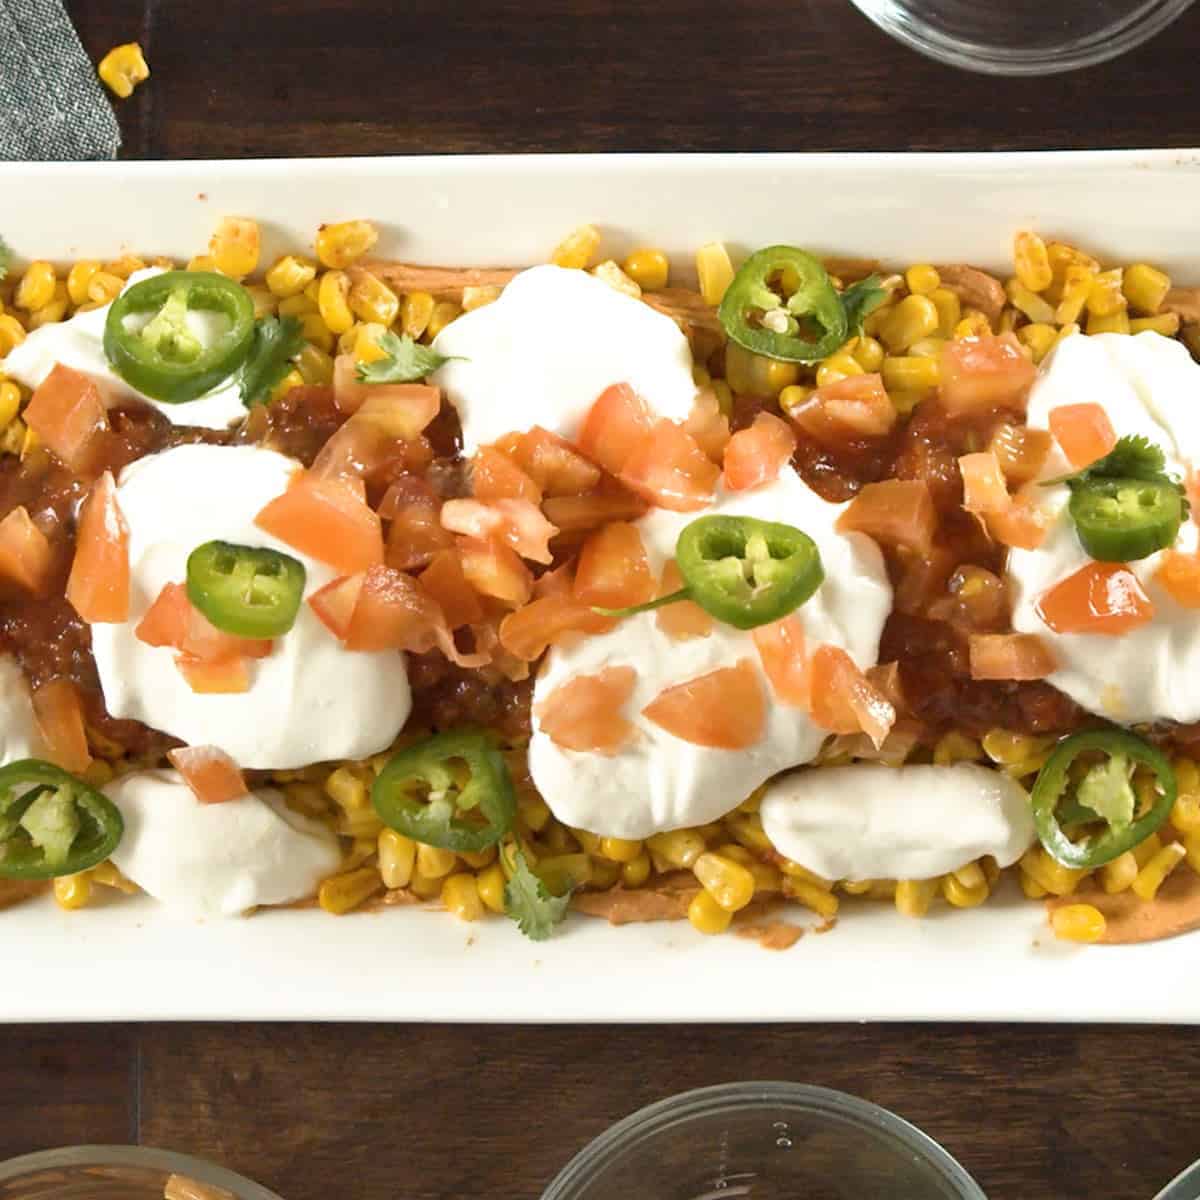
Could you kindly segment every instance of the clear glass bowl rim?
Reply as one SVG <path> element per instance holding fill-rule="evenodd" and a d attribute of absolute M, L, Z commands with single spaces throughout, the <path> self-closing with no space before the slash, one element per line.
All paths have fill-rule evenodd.
<path fill-rule="evenodd" d="M 30 1153 L 0 1162 L 0 1183 L 7 1183 L 31 1173 L 57 1168 L 101 1166 L 141 1167 L 185 1175 L 231 1192 L 240 1200 L 282 1200 L 273 1191 L 233 1171 L 203 1159 L 174 1151 L 141 1146 L 88 1144 L 61 1147 Z"/>
<path fill-rule="evenodd" d="M 1156 1195 L 1155 1200 L 1193 1200 L 1200 1195 L 1200 1160 L 1182 1171 L 1175 1177 Z"/>
<path fill-rule="evenodd" d="M 881 30 L 923 55 L 961 69 L 995 75 L 1020 76 L 1059 73 L 1102 63 L 1132 50 L 1160 32 L 1187 10 L 1194 0 L 1153 0 L 1124 20 L 1069 44 L 1050 49 L 1018 49 L 1002 48 L 953 37 L 939 32 L 912 15 L 901 12 L 891 0 L 852 0 L 855 6 Z"/>
<path fill-rule="evenodd" d="M 562 1169 L 543 1194 L 542 1200 L 573 1200 L 583 1185 L 631 1148 L 672 1126 L 698 1118 L 763 1106 L 780 1106 L 833 1115 L 898 1145 L 930 1166 L 944 1181 L 953 1185 L 964 1200 L 988 1200 L 984 1193 L 963 1167 L 929 1136 L 899 1116 L 875 1104 L 837 1090 L 785 1081 L 754 1081 L 711 1086 L 688 1091 L 651 1104 L 622 1119 L 585 1146 Z"/>

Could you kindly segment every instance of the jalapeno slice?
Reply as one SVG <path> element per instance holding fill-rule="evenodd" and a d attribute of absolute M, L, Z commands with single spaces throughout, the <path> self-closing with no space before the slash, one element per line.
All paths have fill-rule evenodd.
<path fill-rule="evenodd" d="M 1104 865 L 1141 843 L 1165 822 L 1175 801 L 1177 789 L 1175 774 L 1168 758 L 1150 743 L 1125 730 L 1103 729 L 1072 735 L 1059 743 L 1037 776 L 1032 793 L 1033 816 L 1038 839 L 1053 859 L 1068 867 L 1088 869 Z M 1134 778 L 1139 768 L 1148 769 L 1151 778 Z"/>
<path fill-rule="evenodd" d="M 1069 508 L 1082 547 L 1093 559 L 1111 562 L 1130 562 L 1142 559 L 1173 544 L 1178 534 L 1184 516 L 1181 492 L 1175 482 L 1129 478 L 1093 478 L 1072 489 Z"/>
<path fill-rule="evenodd" d="M 186 574 L 188 599 L 216 628 L 240 637 L 267 639 L 285 635 L 295 622 L 302 601 L 306 580 L 306 568 L 296 559 L 272 549 L 212 541 L 199 546 L 189 555 Z"/>
<path fill-rule="evenodd" d="M 717 314 L 728 337 L 748 350 L 777 360 L 811 363 L 829 356 L 845 343 L 852 326 L 856 329 L 867 314 L 886 296 L 872 276 L 839 295 L 823 265 L 815 257 L 795 247 L 777 244 L 758 251 L 747 259 L 726 289 Z"/>
<path fill-rule="evenodd" d="M 249 355 L 255 332 L 254 302 L 248 291 L 235 281 L 211 272 L 168 271 L 140 282 L 122 292 L 111 304 L 106 321 L 103 342 L 105 355 L 115 371 L 133 387 L 153 399 L 168 403 L 184 403 L 202 396 L 238 369 Z M 207 344 L 188 326 L 188 313 L 217 313 L 227 321 L 226 327 Z M 149 318 L 138 329 L 129 328 L 129 318 Z"/>
<path fill-rule="evenodd" d="M 371 801 L 381 820 L 394 830 L 421 843 L 458 852 L 477 852 L 497 843 L 512 828 L 517 814 L 513 782 L 501 753 L 483 732 L 461 730 L 439 734 L 401 750 L 389 761 L 372 786 Z"/>
<path fill-rule="evenodd" d="M 0 769 L 0 877 L 27 880 L 47 879 L 77 873 L 103 862 L 119 844 L 124 830 L 123 818 L 114 804 L 99 791 L 53 764 L 35 758 L 13 762 Z"/>

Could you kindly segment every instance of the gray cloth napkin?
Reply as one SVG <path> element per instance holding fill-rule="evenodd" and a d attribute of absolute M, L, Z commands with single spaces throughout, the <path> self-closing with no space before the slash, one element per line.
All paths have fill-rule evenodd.
<path fill-rule="evenodd" d="M 121 141 L 118 125 L 97 76 L 62 5 L 61 0 L 0 0 L 0 161 L 113 159 Z"/>

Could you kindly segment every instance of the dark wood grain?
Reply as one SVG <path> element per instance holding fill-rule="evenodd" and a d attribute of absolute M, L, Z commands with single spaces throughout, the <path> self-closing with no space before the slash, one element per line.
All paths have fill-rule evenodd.
<path fill-rule="evenodd" d="M 632 1109 L 681 1089 L 736 1079 L 783 1078 L 843 1088 L 894 1109 L 924 1128 L 964 1162 L 994 1200 L 1143 1200 L 1200 1153 L 1200 1137 L 1190 1104 L 1200 1073 L 1200 1030 L 1013 1027 L 529 1028 L 227 1025 L 0 1029 L 0 1157 L 67 1142 L 137 1140 L 206 1155 L 264 1180 L 290 1200 L 456 1200 L 465 1196 L 533 1199 L 575 1150 Z M 70 7 L 93 59 L 118 41 L 139 40 L 154 78 L 119 108 L 127 157 L 648 150 L 992 149 L 1196 144 L 1200 128 L 1200 5 L 1148 46 L 1118 62 L 1073 75 L 1017 81 L 976 78 L 915 57 L 872 28 L 845 0 L 658 0 L 654 3 L 545 0 L 291 0 L 197 3 L 180 0 L 76 0 Z M 784 986 L 805 987 L 802 953 L 779 961 Z"/>

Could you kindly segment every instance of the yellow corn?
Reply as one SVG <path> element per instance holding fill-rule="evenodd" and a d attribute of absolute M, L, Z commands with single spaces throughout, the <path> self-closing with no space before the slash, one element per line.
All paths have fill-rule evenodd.
<path fill-rule="evenodd" d="M 1081 331 L 1080 327 L 1077 323 L 1071 322 L 1061 326 L 1055 339 L 1054 345 L 1056 346 L 1069 337 L 1079 334 Z"/>
<path fill-rule="evenodd" d="M 479 897 L 487 909 L 496 914 L 503 914 L 505 910 L 504 895 L 506 880 L 502 867 L 497 862 L 479 873 L 476 880 Z"/>
<path fill-rule="evenodd" d="M 903 356 L 888 356 L 883 360 L 881 373 L 885 388 L 890 392 L 894 390 L 913 392 L 930 391 L 937 387 L 940 375 L 938 359 L 933 357 Z"/>
<path fill-rule="evenodd" d="M 1018 339 L 1021 343 L 1029 348 L 1034 362 L 1039 363 L 1043 360 L 1055 343 L 1057 335 L 1057 329 L 1050 323 L 1033 323 L 1022 327 L 1016 331 Z"/>
<path fill-rule="evenodd" d="M 26 428 L 23 422 L 18 418 L 10 422 L 8 426 L 0 430 L 0 453 L 10 454 L 15 456 L 20 455 L 23 446 L 26 433 Z"/>
<path fill-rule="evenodd" d="M 601 236 L 599 231 L 594 225 L 586 224 L 575 229 L 556 246 L 551 256 L 551 262 L 563 268 L 585 269 L 591 264 L 600 244 Z"/>
<path fill-rule="evenodd" d="M 288 806 L 305 815 L 315 819 L 327 818 L 330 814 L 329 804 L 322 789 L 314 784 L 298 780 L 285 783 L 284 791 Z"/>
<path fill-rule="evenodd" d="M 1086 304 L 1087 311 L 1091 316 L 1100 317 L 1110 316 L 1126 309 L 1126 301 L 1122 290 L 1123 274 L 1121 267 L 1098 273 L 1092 278 Z"/>
<path fill-rule="evenodd" d="M 426 336 L 430 342 L 449 324 L 461 314 L 461 307 L 453 301 L 439 301 L 433 306 L 425 331 Z"/>
<path fill-rule="evenodd" d="M 1001 334 L 1013 332 L 1016 329 L 1019 316 L 1018 310 L 1010 306 L 1004 309 L 1000 316 L 996 329 L 997 333 Z"/>
<path fill-rule="evenodd" d="M 727 855 L 706 852 L 697 858 L 692 869 L 700 883 L 721 907 L 731 912 L 735 912 L 746 906 L 753 897 L 755 889 L 754 876 L 748 869 Z"/>
<path fill-rule="evenodd" d="M 663 251 L 652 248 L 641 248 L 632 252 L 623 262 L 623 271 L 644 290 L 651 291 L 666 287 L 669 276 L 669 260 Z"/>
<path fill-rule="evenodd" d="M 894 354 L 903 351 L 913 343 L 936 332 L 939 325 L 938 309 L 929 297 L 918 295 L 910 295 L 899 302 L 881 325 L 878 332 L 879 337 L 889 352 Z"/>
<path fill-rule="evenodd" d="M 971 338 L 984 337 L 992 333 L 991 322 L 985 313 L 972 309 L 968 309 L 954 327 L 952 336 L 956 341 Z"/>
<path fill-rule="evenodd" d="M 149 78 L 150 71 L 139 43 L 125 43 L 112 48 L 101 60 L 97 68 L 99 78 L 118 98 L 125 99 L 129 98 L 137 86 Z"/>
<path fill-rule="evenodd" d="M 261 318 L 275 315 L 277 311 L 278 300 L 275 296 L 266 286 L 258 284 L 245 284 L 246 291 L 251 295 L 254 306 L 254 314 L 256 318 Z"/>
<path fill-rule="evenodd" d="M 55 269 L 51 263 L 39 260 L 30 264 L 17 285 L 12 302 L 16 307 L 31 311 L 42 308 L 53 300 L 55 285 L 57 281 Z"/>
<path fill-rule="evenodd" d="M 701 246 L 696 253 L 696 263 L 700 292 L 705 304 L 715 307 L 719 305 L 735 273 L 726 247 L 722 243 L 712 242 Z"/>
<path fill-rule="evenodd" d="M 447 878 L 441 888 L 441 901 L 445 909 L 462 920 L 472 922 L 481 919 L 484 914 L 484 907 L 475 876 L 470 874 L 460 873 Z"/>
<path fill-rule="evenodd" d="M 56 877 L 53 882 L 54 897 L 60 907 L 67 910 L 76 910 L 84 907 L 90 902 L 92 890 L 91 880 L 87 871 L 72 875 Z"/>
<path fill-rule="evenodd" d="M 941 284 L 940 276 L 936 268 L 929 264 L 917 264 L 908 268 L 904 275 L 905 283 L 909 291 L 914 294 L 929 295 L 940 288 Z"/>
<path fill-rule="evenodd" d="M 585 853 L 557 855 L 541 859 L 533 869 L 549 891 L 555 895 L 563 895 L 572 889 L 583 886 L 591 882 L 593 877 L 594 865 Z"/>
<path fill-rule="evenodd" d="M 929 293 L 928 298 L 934 306 L 938 320 L 936 334 L 942 338 L 949 339 L 955 336 L 955 330 L 962 318 L 961 301 L 956 293 L 946 288 L 939 287 Z"/>
<path fill-rule="evenodd" d="M 73 265 L 67 275 L 67 282 L 68 294 L 72 304 L 77 306 L 84 303 L 89 299 L 88 292 L 88 286 L 95 273 L 100 270 L 100 263 L 96 260 L 80 260 Z"/>
<path fill-rule="evenodd" d="M 1181 323 L 1179 313 L 1169 312 L 1148 317 L 1136 318 L 1129 321 L 1130 332 L 1134 334 L 1145 332 L 1154 332 L 1171 338 L 1178 334 Z"/>
<path fill-rule="evenodd" d="M 1113 313 L 1101 316 L 1093 315 L 1088 316 L 1086 330 L 1089 335 L 1105 333 L 1113 333 L 1128 334 L 1130 330 L 1130 320 L 1127 313 L 1123 308 Z"/>
<path fill-rule="evenodd" d="M 1015 276 L 1024 287 L 1033 292 L 1040 292 L 1050 286 L 1053 278 L 1053 272 L 1046 245 L 1042 238 L 1034 232 L 1022 231 L 1015 235 L 1013 256 Z"/>
<path fill-rule="evenodd" d="M 270 402 L 274 403 L 283 397 L 293 388 L 304 384 L 304 380 L 299 371 L 293 368 L 286 373 L 275 386 L 270 393 Z"/>
<path fill-rule="evenodd" d="M 935 745 L 933 753 L 934 765 L 951 765 L 955 763 L 978 761 L 982 756 L 982 748 L 978 742 L 956 731 L 953 731 L 942 736 Z"/>
<path fill-rule="evenodd" d="M 684 829 L 657 834 L 648 839 L 647 846 L 662 857 L 669 867 L 684 869 L 694 866 L 697 860 L 707 850 L 705 840 L 697 831 Z"/>
<path fill-rule="evenodd" d="M 552 814 L 542 798 L 536 795 L 521 795 L 518 800 L 518 812 L 522 822 L 528 829 L 534 832 L 541 832 L 547 825 L 551 819 Z"/>
<path fill-rule="evenodd" d="M 316 265 L 310 261 L 293 255 L 285 255 L 276 261 L 265 273 L 265 284 L 276 297 L 283 299 L 299 295 L 316 278 Z"/>
<path fill-rule="evenodd" d="M 1021 889 L 1026 898 L 1034 900 L 1043 899 L 1049 892 L 1035 879 L 1022 869 L 1019 873 Z"/>
<path fill-rule="evenodd" d="M 321 276 L 318 295 L 318 312 L 331 332 L 336 335 L 346 332 L 354 323 L 354 314 L 349 303 L 350 281 L 345 272 L 338 270 L 328 270 Z"/>
<path fill-rule="evenodd" d="M 610 259 L 603 262 L 591 269 L 591 273 L 617 291 L 632 298 L 641 298 L 641 288 L 639 284 L 626 274 L 616 262 Z"/>
<path fill-rule="evenodd" d="M 701 889 L 690 903 L 687 912 L 689 922 L 699 932 L 708 935 L 715 935 L 723 933 L 729 928 L 733 913 L 719 905 L 708 891 Z"/>
<path fill-rule="evenodd" d="M 972 890 L 989 883 L 980 864 L 976 862 L 971 862 L 951 873 L 958 882 L 964 887 Z"/>
<path fill-rule="evenodd" d="M 1016 277 L 1007 281 L 1005 290 L 1011 305 L 1035 323 L 1049 323 L 1055 320 L 1055 308 L 1044 299 L 1029 288 Z"/>
<path fill-rule="evenodd" d="M 26 331 L 20 322 L 12 314 L 0 313 L 0 358 L 4 357 L 16 346 L 22 343 L 26 336 Z"/>
<path fill-rule="evenodd" d="M 648 879 L 651 872 L 651 861 L 649 855 L 643 851 L 634 858 L 622 864 L 621 869 L 621 881 L 626 888 L 634 888 L 641 887 Z"/>
<path fill-rule="evenodd" d="M 852 354 L 839 352 L 823 360 L 818 367 L 815 378 L 818 387 L 825 387 L 851 376 L 861 375 L 865 373 L 864 368 Z"/>
<path fill-rule="evenodd" d="M 1139 869 L 1146 865 L 1162 848 L 1163 844 L 1159 835 L 1156 833 L 1149 836 L 1131 850 Z"/>
<path fill-rule="evenodd" d="M 302 317 L 308 314 L 318 312 L 317 304 L 304 291 L 295 295 L 281 299 L 277 305 L 277 311 L 280 316 L 289 316 Z"/>
<path fill-rule="evenodd" d="M 335 342 L 334 333 L 319 312 L 306 312 L 300 316 L 301 331 L 305 339 L 327 354 L 332 354 Z"/>
<path fill-rule="evenodd" d="M 370 807 L 370 800 L 366 784 L 360 776 L 350 768 L 343 766 L 332 771 L 324 783 L 325 794 L 340 807 L 347 810 L 362 810 Z"/>
<path fill-rule="evenodd" d="M 897 882 L 894 901 L 898 911 L 909 917 L 919 918 L 926 915 L 940 887 L 940 882 L 937 878 L 928 880 L 901 880 Z"/>
<path fill-rule="evenodd" d="M 789 874 L 783 878 L 782 891 L 785 896 L 795 900 L 827 919 L 831 919 L 837 914 L 839 907 L 839 900 L 832 892 L 802 877 Z"/>
<path fill-rule="evenodd" d="M 995 858 L 989 854 L 979 860 L 979 864 L 987 881 L 990 886 L 994 886 L 999 880 L 1001 876 L 1001 869 Z"/>
<path fill-rule="evenodd" d="M 600 846 L 600 853 L 609 860 L 620 863 L 627 863 L 638 857 L 642 850 L 642 845 L 640 841 L 618 838 L 606 837 L 601 839 Z"/>
<path fill-rule="evenodd" d="M 726 823 L 728 829 L 738 843 L 749 851 L 760 854 L 766 854 L 775 850 L 762 828 L 761 819 L 756 812 L 734 817 L 727 818 Z"/>
<path fill-rule="evenodd" d="M 359 907 L 383 888 L 384 884 L 379 872 L 374 867 L 364 867 L 325 879 L 318 891 L 318 904 L 325 911 L 334 915 L 343 915 Z"/>
<path fill-rule="evenodd" d="M 850 880 L 842 881 L 840 885 L 843 892 L 849 895 L 859 896 L 868 894 L 873 886 L 873 881 L 869 879 L 863 880 Z"/>
<path fill-rule="evenodd" d="M 47 304 L 31 313 L 29 320 L 30 331 L 44 326 L 62 321 L 66 314 L 68 303 L 64 286 L 62 295 L 57 295 Z"/>
<path fill-rule="evenodd" d="M 463 288 L 461 305 L 464 312 L 469 312 L 495 302 L 501 296 L 501 288 L 493 285 L 486 285 L 482 286 L 467 286 Z"/>
<path fill-rule="evenodd" d="M 90 870 L 89 877 L 94 884 L 110 887 L 130 895 L 138 893 L 140 889 L 123 875 L 116 866 L 109 861 L 105 861 Z"/>
<path fill-rule="evenodd" d="M 882 324 L 888 319 L 895 307 L 894 298 L 889 299 L 869 313 L 863 322 L 863 329 L 866 336 L 876 337 Z"/>
<path fill-rule="evenodd" d="M 453 851 L 431 846 L 423 843 L 418 843 L 416 853 L 416 868 L 420 873 L 428 878 L 441 878 L 449 874 L 456 864 L 457 859 Z"/>
<path fill-rule="evenodd" d="M 1186 848 L 1179 842 L 1171 842 L 1162 848 L 1141 867 L 1131 886 L 1131 890 L 1145 901 L 1153 900 L 1165 879 L 1186 856 Z"/>
<path fill-rule="evenodd" d="M 477 871 L 489 866 L 496 861 L 498 854 L 495 845 L 486 847 L 480 851 L 472 851 L 460 852 L 459 856 L 466 865 Z"/>
<path fill-rule="evenodd" d="M 1051 927 L 1056 937 L 1065 940 L 1083 943 L 1095 943 L 1102 939 L 1106 930 L 1106 919 L 1099 909 L 1089 904 L 1073 904 L 1056 908 L 1050 918 Z"/>
<path fill-rule="evenodd" d="M 352 352 L 359 363 L 370 363 L 387 357 L 387 352 L 380 346 L 380 340 L 387 331 L 387 326 L 376 322 L 356 324 L 342 339 L 352 335 Z"/>
<path fill-rule="evenodd" d="M 1050 893 L 1059 896 L 1070 895 L 1088 874 L 1087 870 L 1068 868 L 1052 859 L 1041 847 L 1035 847 L 1026 852 L 1020 860 L 1022 869 L 1031 876 Z"/>
<path fill-rule="evenodd" d="M 1189 866 L 1196 872 L 1200 874 L 1200 834 L 1191 833 L 1184 836 L 1184 843 Z"/>
<path fill-rule="evenodd" d="M 355 278 L 348 291 L 348 305 L 353 314 L 363 321 L 390 326 L 398 314 L 400 305 L 399 297 L 383 282 L 371 273 L 363 271 Z"/>
<path fill-rule="evenodd" d="M 416 860 L 417 845 L 414 841 L 389 828 L 385 828 L 379 833 L 377 842 L 378 866 L 384 885 L 391 890 L 407 887 L 411 880 Z"/>
<path fill-rule="evenodd" d="M 121 277 L 102 269 L 92 275 L 88 285 L 88 302 L 95 305 L 101 305 L 109 303 L 120 293 L 124 286 L 124 281 Z"/>
<path fill-rule="evenodd" d="M 1041 769 L 1054 747 L 1054 739 L 1014 733 L 1003 730 L 990 730 L 982 740 L 982 747 L 986 755 L 994 762 L 1004 767 L 1007 773 L 1018 779 Z"/>
<path fill-rule="evenodd" d="M 200 272 L 209 272 L 216 271 L 216 263 L 212 256 L 208 254 L 200 254 L 192 257 L 186 265 L 185 269 L 189 271 Z"/>
<path fill-rule="evenodd" d="M 779 864 L 781 870 L 785 876 L 807 882 L 826 891 L 832 890 L 833 882 L 789 859 L 781 859 Z"/>
<path fill-rule="evenodd" d="M 421 337 L 427 329 L 435 307 L 434 297 L 429 292 L 411 292 L 404 295 L 400 308 L 400 327 L 402 332 L 415 339 Z"/>
<path fill-rule="evenodd" d="M 146 263 L 142 258 L 131 254 L 125 254 L 104 264 L 102 268 L 105 272 L 116 276 L 124 281 L 128 280 L 134 272 L 145 269 Z"/>
<path fill-rule="evenodd" d="M 1102 887 L 1107 894 L 1117 894 L 1126 890 L 1131 886 L 1139 871 L 1137 861 L 1133 854 L 1128 851 L 1100 867 L 1100 876 Z"/>
<path fill-rule="evenodd" d="M 814 391 L 811 387 L 803 385 L 789 385 L 780 392 L 778 402 L 782 411 L 787 415 L 791 415 L 805 404 Z"/>
<path fill-rule="evenodd" d="M 852 355 L 865 372 L 874 372 L 879 370 L 883 362 L 885 354 L 883 345 L 875 338 L 864 335 L 854 339 Z"/>
<path fill-rule="evenodd" d="M 296 359 L 296 368 L 307 385 L 326 385 L 332 382 L 334 363 L 333 359 L 329 353 L 312 343 L 306 341 Z"/>
<path fill-rule="evenodd" d="M 1135 263 L 1125 269 L 1121 285 L 1122 292 L 1130 308 L 1137 312 L 1148 316 L 1158 313 L 1171 287 L 1171 280 L 1168 275 L 1145 263 Z"/>
<path fill-rule="evenodd" d="M 378 231 L 371 222 L 364 220 L 351 220 L 338 223 L 323 225 L 319 228 L 315 241 L 316 256 L 322 265 L 331 269 L 343 269 L 373 248 L 378 240 Z"/>
<path fill-rule="evenodd" d="M 18 414 L 21 396 L 18 385 L 8 380 L 2 380 L 0 384 L 0 428 L 7 426 Z"/>
<path fill-rule="evenodd" d="M 408 889 L 422 900 L 431 900 L 440 896 L 444 876 L 430 877 L 418 869 L 414 871 Z"/>
<path fill-rule="evenodd" d="M 1084 266 L 1073 264 L 1066 267 L 1061 297 L 1056 308 L 1054 318 L 1055 322 L 1061 325 L 1077 322 L 1082 314 L 1087 303 L 1097 277 L 1095 272 Z"/>
<path fill-rule="evenodd" d="M 622 874 L 623 866 L 606 860 L 600 859 L 591 861 L 590 870 L 589 887 L 600 890 L 606 890 L 616 885 Z"/>
<path fill-rule="evenodd" d="M 693 382 L 697 389 L 702 389 L 710 386 L 712 382 L 711 376 L 707 369 L 698 365 L 693 365 L 692 372 Z"/>
<path fill-rule="evenodd" d="M 260 233 L 258 223 L 253 219 L 237 217 L 225 217 L 220 222 L 209 243 L 209 251 L 219 272 L 232 278 L 240 280 L 257 270 L 260 253 Z"/>
<path fill-rule="evenodd" d="M 572 829 L 572 834 L 586 853 L 596 857 L 600 856 L 600 836 L 581 829 Z"/>
<path fill-rule="evenodd" d="M 943 877 L 941 881 L 942 896 L 952 905 L 959 908 L 971 908 L 982 904 L 988 897 L 990 893 L 986 880 L 982 878 L 978 885 L 971 887 L 965 886 L 953 873 Z"/>

